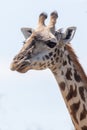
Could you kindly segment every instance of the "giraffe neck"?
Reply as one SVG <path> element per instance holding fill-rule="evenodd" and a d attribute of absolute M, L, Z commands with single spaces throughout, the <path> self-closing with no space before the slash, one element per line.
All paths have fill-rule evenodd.
<path fill-rule="evenodd" d="M 61 91 L 63 97 L 66 105 L 68 109 L 72 120 L 74 125 L 77 130 L 87 130 L 87 83 L 86 85 L 87 79 L 83 70 L 74 53 L 71 49 L 73 48 L 69 47 L 67 51 L 67 46 L 65 49 L 65 47 L 61 50 L 60 54 L 64 53 L 63 54 L 63 55 L 60 61 L 61 61 L 61 62 L 60 66 L 57 66 L 57 65 L 53 68 L 51 69 L 56 79 Z"/>

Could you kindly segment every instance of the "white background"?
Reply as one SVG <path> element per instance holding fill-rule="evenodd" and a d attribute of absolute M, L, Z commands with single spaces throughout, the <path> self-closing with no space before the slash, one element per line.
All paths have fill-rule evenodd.
<path fill-rule="evenodd" d="M 10 64 L 13 58 L 21 48 L 23 43 L 21 42 L 25 39 L 21 33 L 20 28 L 24 26 L 27 27 L 31 27 L 35 28 L 37 23 L 38 16 L 42 11 L 47 12 L 49 16 L 51 12 L 55 10 L 58 11 L 59 17 L 56 26 L 58 29 L 62 27 L 65 28 L 71 26 L 76 26 L 77 30 L 74 38 L 72 41 L 72 45 L 75 51 L 78 56 L 81 63 L 85 71 L 87 72 L 87 0 L 46 0 L 42 1 L 40 0 L 34 1 L 36 0 L 13 0 L 15 1 L 9 0 L 4 0 L 2 1 L 0 0 L 0 130 L 56 130 L 61 129 L 68 130 L 72 130 L 74 129 L 68 113 L 63 100 L 58 86 L 57 85 L 56 81 L 53 76 L 49 70 L 41 71 L 35 71 L 33 70 L 28 72 L 24 74 L 20 74 L 16 72 L 12 72 L 10 69 Z M 48 23 L 49 19 L 49 17 L 47 21 Z"/>

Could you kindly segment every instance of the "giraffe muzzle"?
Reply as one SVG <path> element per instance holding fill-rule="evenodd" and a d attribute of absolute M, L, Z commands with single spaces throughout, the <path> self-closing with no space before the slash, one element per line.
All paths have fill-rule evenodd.
<path fill-rule="evenodd" d="M 10 69 L 13 71 L 17 71 L 21 73 L 23 73 L 27 71 L 27 67 L 28 69 L 31 63 L 30 59 L 31 57 L 31 52 L 32 54 L 31 49 L 32 48 L 28 49 L 30 50 L 24 51 L 15 56 L 12 63 L 11 62 Z"/>
<path fill-rule="evenodd" d="M 11 63 L 10 68 L 12 71 L 17 71 L 21 73 L 25 73 L 27 70 L 27 66 L 28 68 L 31 63 L 30 60 L 23 60 L 22 58 L 22 60 L 18 62 L 18 61 L 15 60 Z"/>

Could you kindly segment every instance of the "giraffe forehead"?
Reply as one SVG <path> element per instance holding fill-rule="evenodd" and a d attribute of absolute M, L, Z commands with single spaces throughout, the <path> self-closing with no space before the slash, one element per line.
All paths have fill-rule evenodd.
<path fill-rule="evenodd" d="M 26 42 L 24 43 L 29 42 L 33 40 L 40 41 L 44 41 L 45 42 L 52 39 L 53 40 L 55 40 L 53 41 L 57 43 L 57 39 L 56 38 L 51 32 L 46 29 L 47 30 L 41 30 L 43 31 L 39 30 L 37 32 L 37 30 L 33 32 L 29 38 L 25 41 Z"/>

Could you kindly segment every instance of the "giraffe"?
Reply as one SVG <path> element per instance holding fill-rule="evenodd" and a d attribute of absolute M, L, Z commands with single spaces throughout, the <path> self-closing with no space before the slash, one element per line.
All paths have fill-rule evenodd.
<path fill-rule="evenodd" d="M 47 17 L 47 13 L 41 13 L 39 16 L 38 25 L 36 29 L 28 28 L 22 28 L 21 30 L 25 36 L 25 40 L 24 44 L 22 48 L 16 56 L 14 57 L 10 67 L 12 71 L 17 71 L 21 73 L 26 73 L 29 69 L 42 70 L 48 68 L 51 70 L 59 86 L 62 95 L 64 99 L 65 103 L 70 115 L 72 121 L 76 130 L 87 130 L 87 78 L 85 73 L 70 43 L 70 42 L 73 38 L 76 31 L 76 27 L 68 27 L 65 31 L 61 30 L 63 29 L 55 30 L 55 26 L 58 16 L 57 12 L 52 12 L 50 16 L 50 21 L 48 25 L 45 25 L 45 21 Z"/>

